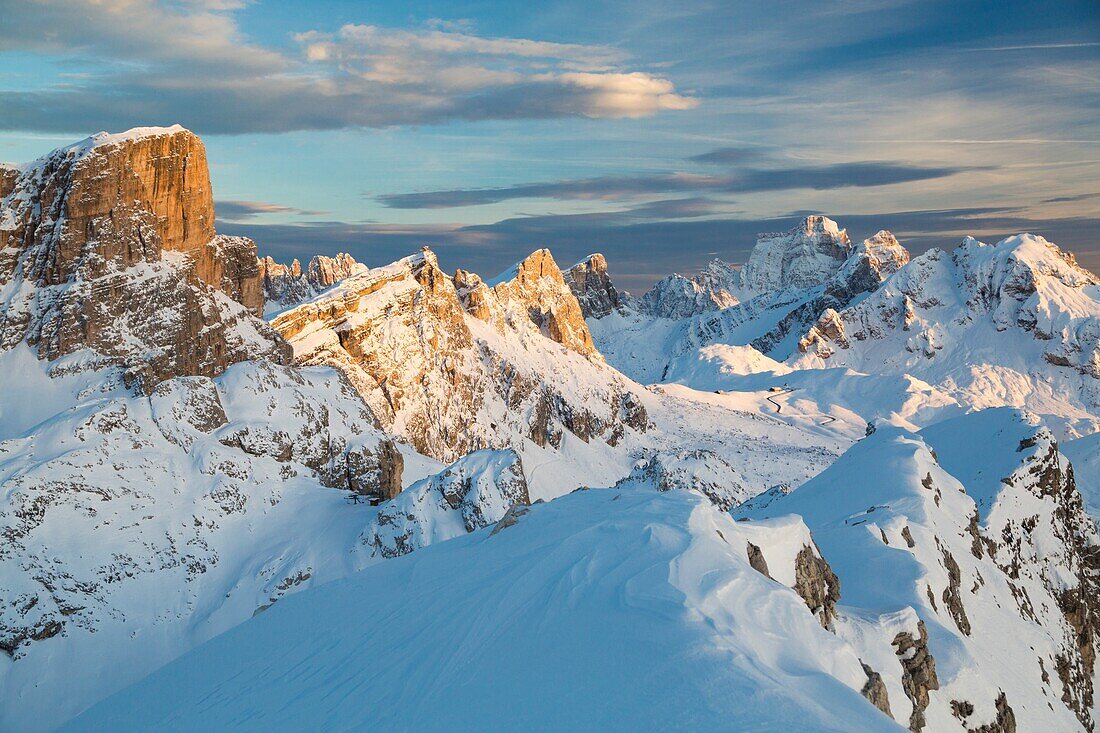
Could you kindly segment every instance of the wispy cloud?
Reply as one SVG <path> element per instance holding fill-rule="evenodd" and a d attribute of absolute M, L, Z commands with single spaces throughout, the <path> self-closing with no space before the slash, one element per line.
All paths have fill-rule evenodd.
<path fill-rule="evenodd" d="M 518 185 L 497 188 L 440 190 L 419 193 L 387 194 L 375 198 L 390 208 L 417 209 L 448 208 L 489 204 L 514 199 L 541 198 L 568 200 L 607 200 L 646 195 L 702 191 L 729 193 L 752 193 L 796 189 L 826 190 L 853 187 L 873 187 L 946 177 L 968 171 L 989 169 L 985 167 L 924 167 L 888 161 L 861 161 L 824 165 L 806 165 L 761 169 L 744 169 L 728 175 L 704 175 L 679 172 L 675 173 L 593 178 Z"/>
<path fill-rule="evenodd" d="M 1028 50 L 1071 49 L 1100 47 L 1100 42 L 1073 42 L 1069 43 L 1056 43 L 1034 44 L 1010 45 L 981 47 L 975 48 L 963 48 L 958 50 L 966 52 L 998 52 Z"/>
<path fill-rule="evenodd" d="M 91 129 L 118 129 L 153 121 L 182 123 L 201 132 L 238 133 L 442 123 L 446 121 L 569 117 L 634 118 L 696 107 L 698 99 L 679 93 L 670 79 L 631 68 L 629 55 L 613 46 L 550 42 L 527 38 L 486 37 L 440 22 L 412 30 L 349 24 L 332 33 L 305 31 L 294 36 L 298 54 L 264 48 L 244 36 L 234 20 L 238 3 L 159 3 L 152 0 L 46 0 L 6 7 L 0 30 L 0 49 L 83 56 L 98 70 L 94 76 L 42 89 L 0 92 L 0 128 L 79 132 Z"/>
<path fill-rule="evenodd" d="M 312 217 L 326 215 L 328 211 L 306 210 L 274 203 L 236 200 L 226 201 L 217 201 L 215 207 L 217 216 L 221 219 L 237 222 L 251 220 L 266 214 L 283 214 Z"/>

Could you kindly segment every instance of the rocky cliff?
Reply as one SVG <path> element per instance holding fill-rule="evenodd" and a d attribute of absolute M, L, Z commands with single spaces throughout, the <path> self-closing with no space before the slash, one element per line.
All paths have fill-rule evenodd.
<path fill-rule="evenodd" d="M 602 318 L 614 312 L 631 307 L 632 301 L 629 295 L 619 292 L 609 277 L 606 258 L 602 254 L 596 253 L 589 256 L 569 269 L 565 276 L 566 281 L 580 305 L 585 318 Z"/>
<path fill-rule="evenodd" d="M 5 179 L 6 196 L 0 202 L 0 345 L 6 348 L 26 339 L 45 360 L 88 348 L 104 360 L 124 365 L 130 378 L 150 389 L 161 379 L 179 375 L 216 375 L 236 361 L 261 356 L 284 362 L 290 354 L 282 340 L 258 318 L 264 305 L 254 243 L 244 238 L 217 236 L 214 230 L 214 209 L 204 148 L 198 137 L 180 127 L 140 128 L 116 135 L 102 133 L 51 153 Z"/>
<path fill-rule="evenodd" d="M 371 406 L 385 428 L 412 443 L 419 451 L 449 462 L 470 451 L 485 448 L 519 448 L 526 439 L 538 446 L 558 447 L 567 433 L 584 442 L 618 443 L 627 431 L 644 431 L 648 425 L 644 406 L 630 383 L 604 364 L 593 346 L 578 305 L 548 252 L 536 252 L 490 285 L 472 273 L 459 271 L 453 279 L 442 272 L 433 253 L 427 250 L 392 264 L 355 274 L 321 296 L 277 316 L 271 324 L 292 344 L 298 363 L 334 365 L 343 370 Z"/>
<path fill-rule="evenodd" d="M 800 225 L 787 232 L 760 235 L 748 261 L 741 270 L 741 285 L 744 290 L 753 293 L 768 293 L 788 287 L 809 288 L 824 282 L 838 270 L 849 256 L 851 247 L 846 231 L 840 229 L 835 221 L 823 216 L 808 216 Z"/>
<path fill-rule="evenodd" d="M 259 260 L 259 269 L 263 288 L 266 314 L 271 314 L 287 309 L 312 298 L 365 266 L 358 264 L 350 254 L 340 253 L 333 257 L 319 255 L 312 258 L 304 270 L 297 258 L 289 265 L 280 264 L 270 257 Z"/>

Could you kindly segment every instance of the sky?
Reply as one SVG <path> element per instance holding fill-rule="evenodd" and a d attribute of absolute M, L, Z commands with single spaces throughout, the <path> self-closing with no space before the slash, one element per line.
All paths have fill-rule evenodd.
<path fill-rule="evenodd" d="M 990 242 L 1020 230 L 1043 234 L 1100 272 L 1100 1 L 1047 2 L 904 0 L 771 0 L 767 3 L 714 0 L 373 2 L 262 0 L 0 0 L 0 160 L 24 162 L 97 131 L 180 123 L 202 136 L 208 149 L 220 233 L 252 236 L 262 254 L 285 260 L 346 251 L 369 265 L 381 265 L 429 244 L 447 268 L 461 267 L 490 277 L 538 247 L 549 247 L 563 267 L 597 251 L 605 253 L 616 282 L 637 293 L 671 271 L 693 273 L 714 257 L 742 263 L 760 232 L 787 230 L 808 212 L 829 214 L 857 240 L 889 228 L 913 252 L 952 247 L 967 233 Z"/>

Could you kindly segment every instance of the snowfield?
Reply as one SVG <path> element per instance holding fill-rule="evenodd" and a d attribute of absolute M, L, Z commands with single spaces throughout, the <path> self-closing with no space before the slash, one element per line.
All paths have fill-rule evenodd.
<path fill-rule="evenodd" d="M 63 731 L 325 730 L 733 730 L 884 731 L 901 729 L 858 695 L 866 677 L 852 648 L 819 624 L 793 590 L 751 568 L 744 547 L 760 535 L 688 492 L 590 490 L 532 507 L 515 525 L 494 532 L 488 529 L 372 568 L 346 580 L 290 598 L 84 714 Z"/>

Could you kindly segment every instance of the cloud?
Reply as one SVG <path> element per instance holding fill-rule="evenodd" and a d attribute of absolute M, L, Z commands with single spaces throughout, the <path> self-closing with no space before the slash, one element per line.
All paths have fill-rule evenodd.
<path fill-rule="evenodd" d="M 447 121 L 569 117 L 630 118 L 695 107 L 699 100 L 679 93 L 669 79 L 629 68 L 629 55 L 616 47 L 475 35 L 463 24 L 453 25 L 437 20 L 423 28 L 401 29 L 349 24 L 332 33 L 305 31 L 294 36 L 295 49 L 285 52 L 262 47 L 241 34 L 232 12 L 241 5 L 234 2 L 159 3 L 152 0 L 47 0 L 8 7 L 0 31 L 0 49 L 81 59 L 95 73 L 40 89 L 0 91 L 0 128 L 61 132 L 124 128 L 151 122 L 179 122 L 202 133 L 274 132 L 442 123 Z"/>
<path fill-rule="evenodd" d="M 739 164 L 757 161 L 769 157 L 770 151 L 760 147 L 723 147 L 701 154 L 693 156 L 688 160 L 700 163 L 729 165 L 727 164 Z"/>
<path fill-rule="evenodd" d="M 1100 193 L 1087 193 L 1076 195 L 1055 197 L 1044 199 L 1040 203 L 1054 204 L 1055 203 L 1070 203 L 1088 200 L 1096 198 L 1100 198 Z"/>
<path fill-rule="evenodd" d="M 733 174 L 723 176 L 676 173 L 590 178 L 482 189 L 458 189 L 411 193 L 379 195 L 375 198 L 387 207 L 406 209 L 431 209 L 481 205 L 515 199 L 544 198 L 567 200 L 606 200 L 641 195 L 701 191 L 732 193 L 750 193 L 798 189 L 826 190 L 853 187 L 871 187 L 948 177 L 962 172 L 989 169 L 981 166 L 960 167 L 927 167 L 887 161 L 862 161 L 847 163 L 740 170 Z"/>
<path fill-rule="evenodd" d="M 273 203 L 250 201 L 230 200 L 228 201 L 217 201 L 215 207 L 218 218 L 233 222 L 252 220 L 263 214 L 289 214 L 301 216 L 320 216 L 328 213 L 323 211 L 305 210 Z"/>

